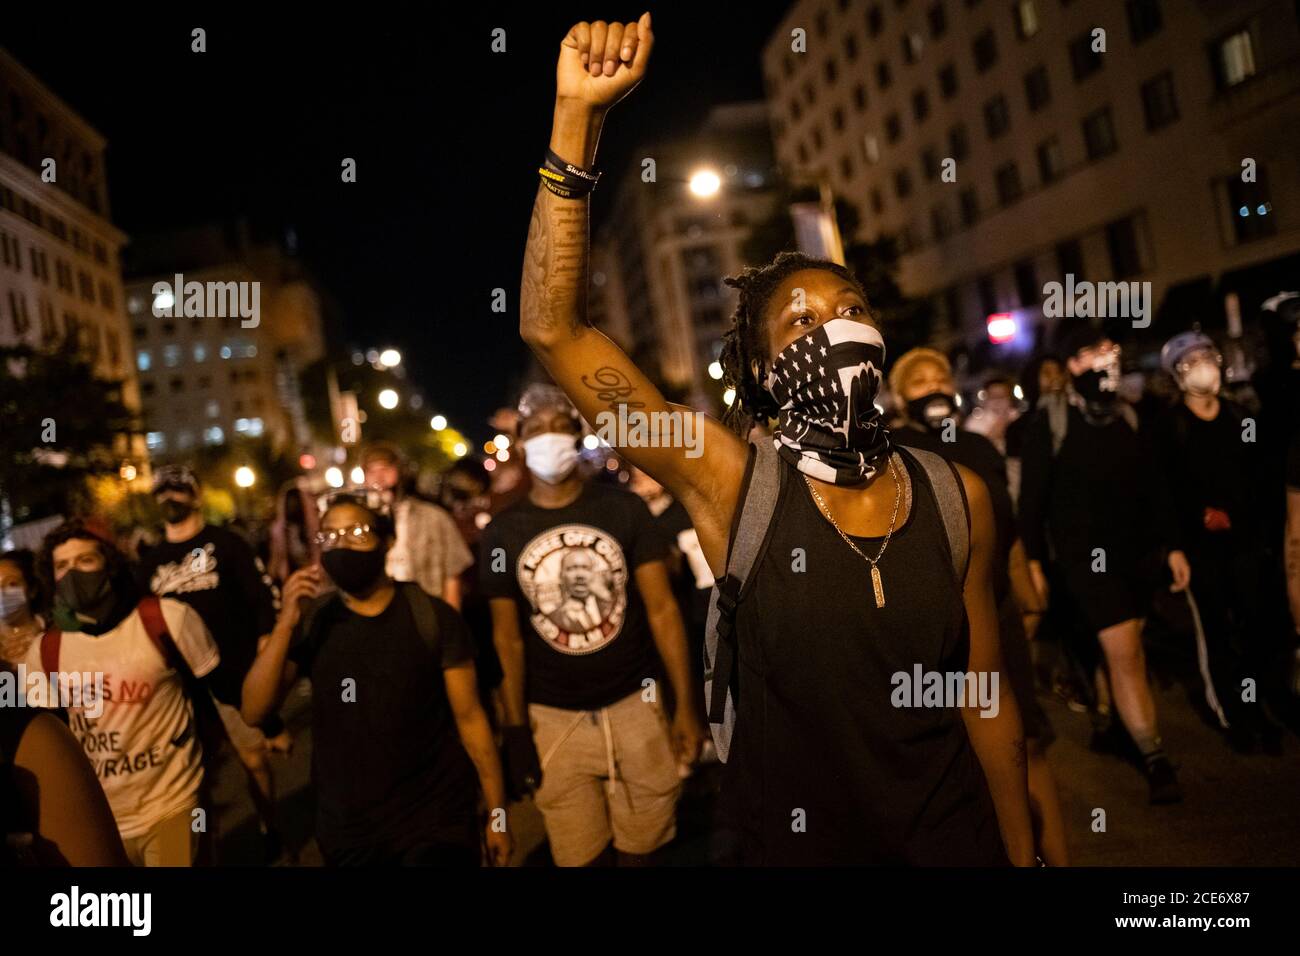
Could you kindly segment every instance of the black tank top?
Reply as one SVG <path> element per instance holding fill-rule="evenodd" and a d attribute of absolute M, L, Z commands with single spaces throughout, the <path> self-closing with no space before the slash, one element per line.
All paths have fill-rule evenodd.
<path fill-rule="evenodd" d="M 739 839 L 741 862 L 752 865 L 899 864 L 911 865 L 999 865 L 1007 862 L 988 788 L 957 708 L 892 706 L 894 673 L 967 671 L 968 644 L 961 590 L 953 572 L 941 518 L 923 473 L 909 462 L 912 509 L 905 523 L 894 534 L 880 563 L 886 606 L 875 607 L 868 564 L 848 547 L 818 510 L 800 473 L 787 465 L 767 550 L 754 572 L 753 589 L 738 608 L 739 673 L 737 726 L 724 778 L 724 808 Z M 882 538 L 855 538 L 860 550 L 874 558 Z"/>

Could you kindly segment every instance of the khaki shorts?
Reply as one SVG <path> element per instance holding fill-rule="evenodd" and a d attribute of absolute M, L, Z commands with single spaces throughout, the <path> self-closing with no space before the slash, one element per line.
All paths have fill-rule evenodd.
<path fill-rule="evenodd" d="M 133 866 L 156 867 L 193 867 L 198 850 L 201 835 L 193 830 L 193 810 L 188 808 L 160 821 L 143 834 L 122 840 L 128 857 Z"/>
<path fill-rule="evenodd" d="M 242 718 L 240 710 L 213 697 L 213 701 L 231 744 L 240 752 L 260 752 L 266 748 L 266 736 L 259 727 L 248 725 Z"/>
<path fill-rule="evenodd" d="M 529 710 L 535 744 L 543 766 L 542 784 L 534 800 L 543 817 L 553 859 L 558 866 L 581 866 L 596 858 L 612 840 L 615 850 L 637 855 L 646 855 L 674 839 L 676 805 L 681 787 L 676 760 L 672 752 L 668 725 L 659 703 L 644 702 L 640 691 L 596 711 L 575 711 L 530 703 Z"/>

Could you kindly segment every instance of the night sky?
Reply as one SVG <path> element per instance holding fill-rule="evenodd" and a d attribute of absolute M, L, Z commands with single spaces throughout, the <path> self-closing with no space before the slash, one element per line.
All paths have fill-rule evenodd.
<path fill-rule="evenodd" d="M 224 4 L 209 15 L 168 11 L 133 23 L 130 8 L 105 5 L 97 12 L 13 22 L 7 9 L 0 43 L 107 138 L 111 218 L 127 235 L 243 215 L 264 235 L 295 227 L 302 255 L 342 311 L 345 344 L 365 347 L 397 345 L 433 409 L 475 438 L 490 434 L 485 419 L 503 402 L 525 366 L 526 349 L 518 338 L 516 304 L 523 247 L 538 165 L 548 138 L 558 44 L 571 24 L 582 18 L 637 19 L 642 5 L 482 4 L 459 9 L 456 20 L 369 15 L 365 8 L 287 16 L 268 5 L 235 14 Z M 657 44 L 648 79 L 612 113 L 597 163 L 614 178 L 642 138 L 687 133 L 715 103 L 762 97 L 760 54 L 786 3 L 666 3 L 652 8 Z M 512 312 L 503 316 L 489 311 L 494 287 L 506 288 Z M 490 31 L 499 25 L 507 31 L 507 54 L 490 53 Z M 190 29 L 207 29 L 208 53 L 190 53 Z M 357 159 L 358 183 L 340 182 L 341 158 Z"/>

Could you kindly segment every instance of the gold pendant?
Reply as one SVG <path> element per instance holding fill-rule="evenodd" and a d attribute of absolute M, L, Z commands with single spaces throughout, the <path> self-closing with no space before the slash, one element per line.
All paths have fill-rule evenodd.
<path fill-rule="evenodd" d="M 877 566 L 873 563 L 871 566 L 871 576 L 876 605 L 877 608 L 884 608 L 885 601 L 881 576 Z"/>

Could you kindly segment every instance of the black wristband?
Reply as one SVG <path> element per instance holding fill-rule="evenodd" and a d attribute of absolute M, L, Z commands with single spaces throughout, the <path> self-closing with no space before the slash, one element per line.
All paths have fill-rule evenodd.
<path fill-rule="evenodd" d="M 566 198 L 581 198 L 589 194 L 594 187 L 594 183 L 564 174 L 551 169 L 543 165 L 537 170 L 543 186 L 556 195 Z"/>
<path fill-rule="evenodd" d="M 599 180 L 601 174 L 594 170 L 589 170 L 563 160 L 548 147 L 545 158 L 546 164 L 556 171 L 574 177 L 588 181 L 594 186 Z"/>

